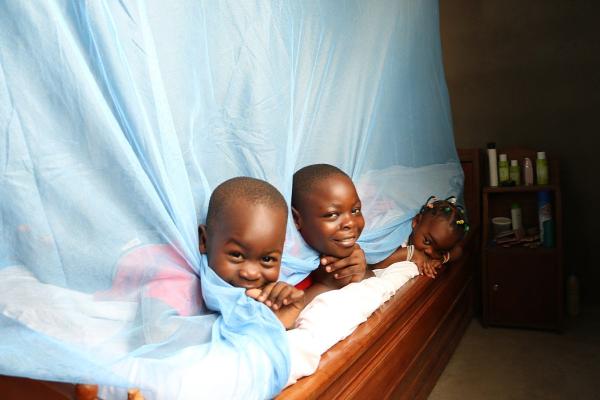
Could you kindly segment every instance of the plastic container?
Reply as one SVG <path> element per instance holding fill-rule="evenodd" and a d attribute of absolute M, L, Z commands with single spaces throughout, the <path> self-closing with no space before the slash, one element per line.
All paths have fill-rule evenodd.
<path fill-rule="evenodd" d="M 512 229 L 515 230 L 521 229 L 523 227 L 522 222 L 522 211 L 520 205 L 516 203 L 513 203 L 511 207 L 511 219 Z"/>
<path fill-rule="evenodd" d="M 538 185 L 547 185 L 549 182 L 548 171 L 548 167 L 545 152 L 537 152 L 536 167 L 536 181 Z"/>
<path fill-rule="evenodd" d="M 509 172 L 509 166 L 507 156 L 506 154 L 500 154 L 499 158 L 498 167 L 498 176 L 500 184 L 506 184 L 508 183 L 510 179 Z"/>
<path fill-rule="evenodd" d="M 523 164 L 523 171 L 524 185 L 527 186 L 533 185 L 533 166 L 530 158 L 525 157 Z"/>
<path fill-rule="evenodd" d="M 498 187 L 498 169 L 497 162 L 496 143 L 488 143 L 487 148 L 489 167 L 489 185 L 493 187 Z"/>
<path fill-rule="evenodd" d="M 495 236 L 503 232 L 511 230 L 512 225 L 512 221 L 510 218 L 502 217 L 495 217 L 493 218 L 492 219 L 492 225 L 494 236 Z"/>
<path fill-rule="evenodd" d="M 554 221 L 552 217 L 551 196 L 551 191 L 540 191 L 538 194 L 538 211 L 540 230 L 540 243 L 545 247 L 554 247 Z"/>
<path fill-rule="evenodd" d="M 520 168 L 517 160 L 511 160 L 510 162 L 509 175 L 510 180 L 514 182 L 516 186 L 521 184 L 520 169 Z"/>

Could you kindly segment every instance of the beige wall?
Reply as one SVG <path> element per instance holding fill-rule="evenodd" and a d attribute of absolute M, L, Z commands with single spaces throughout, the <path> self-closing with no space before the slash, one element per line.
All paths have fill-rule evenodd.
<path fill-rule="evenodd" d="M 600 30 L 595 27 L 600 25 L 600 1 L 588 0 L 483 0 L 440 0 L 440 16 L 445 68 L 453 115 L 455 139 L 458 147 L 485 147 L 486 142 L 495 141 L 499 147 L 522 146 L 547 151 L 548 155 L 560 158 L 563 192 L 566 257 L 566 271 L 575 270 L 580 279 L 584 298 L 587 302 L 600 302 L 600 235 L 597 228 L 600 222 L 600 82 Z"/>

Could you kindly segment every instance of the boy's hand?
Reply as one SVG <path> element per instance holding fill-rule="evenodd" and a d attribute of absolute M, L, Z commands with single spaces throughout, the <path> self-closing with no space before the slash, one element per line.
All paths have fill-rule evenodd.
<path fill-rule="evenodd" d="M 270 283 L 262 288 L 246 289 L 246 294 L 250 297 L 258 301 L 263 303 L 274 311 L 276 311 L 283 307 L 290 305 L 302 309 L 304 304 L 304 292 L 287 283 L 279 281 Z"/>
<path fill-rule="evenodd" d="M 345 258 L 338 258 L 331 256 L 322 256 L 320 269 L 322 269 L 335 279 L 335 286 L 342 287 L 352 282 L 359 282 L 364 278 L 367 267 L 366 259 L 363 251 L 358 244 L 356 244 L 351 254 Z"/>
<path fill-rule="evenodd" d="M 246 295 L 258 301 L 263 303 L 271 309 L 286 329 L 290 329 L 294 327 L 296 319 L 301 311 L 304 307 L 304 291 L 298 289 L 284 282 L 272 282 L 262 288 L 246 289 Z"/>

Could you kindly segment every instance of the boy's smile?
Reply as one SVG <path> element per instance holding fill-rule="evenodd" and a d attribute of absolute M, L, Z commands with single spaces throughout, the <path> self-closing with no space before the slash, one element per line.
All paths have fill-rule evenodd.
<path fill-rule="evenodd" d="M 328 255 L 343 258 L 351 254 L 365 224 L 361 211 L 361 204 L 353 183 L 348 177 L 341 175 L 332 175 L 313 187 L 311 193 L 303 194 L 302 201 L 293 211 L 296 226 L 307 244 L 323 255 Z"/>
<path fill-rule="evenodd" d="M 255 204 L 240 199 L 226 212 L 211 231 L 207 231 L 206 226 L 200 226 L 200 252 L 208 254 L 208 264 L 221 278 L 233 286 L 247 288 L 260 288 L 278 279 L 285 236 L 287 217 L 286 213 L 280 209 L 270 207 L 263 204 Z"/>

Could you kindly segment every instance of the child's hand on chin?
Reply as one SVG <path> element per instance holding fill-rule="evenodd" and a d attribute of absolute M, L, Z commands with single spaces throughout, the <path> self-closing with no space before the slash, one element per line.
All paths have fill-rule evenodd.
<path fill-rule="evenodd" d="M 246 295 L 258 301 L 263 303 L 273 311 L 277 317 L 282 323 L 286 329 L 290 329 L 294 327 L 295 321 L 300 312 L 304 307 L 304 291 L 300 290 L 289 284 L 281 282 L 272 282 L 261 288 L 255 288 L 246 290 Z"/>
<path fill-rule="evenodd" d="M 364 252 L 358 244 L 356 244 L 351 254 L 347 257 L 343 258 L 339 258 L 331 256 L 322 256 L 319 268 L 320 274 L 323 283 L 339 288 L 343 287 L 352 282 L 358 282 L 364 279 L 367 268 L 366 258 Z"/>

